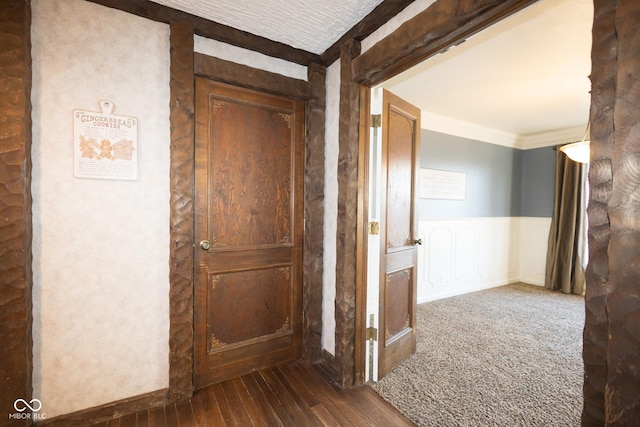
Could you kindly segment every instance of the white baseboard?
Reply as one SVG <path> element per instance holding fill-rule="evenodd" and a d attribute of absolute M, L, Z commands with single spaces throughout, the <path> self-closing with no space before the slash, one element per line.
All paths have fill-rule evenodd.
<path fill-rule="evenodd" d="M 417 303 L 420 304 L 428 302 L 451 297 L 474 292 L 507 285 L 518 282 L 518 280 L 510 280 L 505 283 L 487 283 L 479 285 L 466 287 L 463 288 L 461 287 L 453 289 L 449 289 L 445 291 L 434 293 L 424 296 L 418 299 Z"/>

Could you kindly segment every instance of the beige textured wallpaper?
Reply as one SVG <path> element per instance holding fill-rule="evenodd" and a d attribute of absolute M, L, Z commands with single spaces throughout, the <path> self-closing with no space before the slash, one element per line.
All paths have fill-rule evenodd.
<path fill-rule="evenodd" d="M 33 0 L 32 52 L 34 69 L 32 98 L 33 108 L 34 328 L 34 397 L 40 399 L 47 418 L 168 387 L 169 269 L 169 31 L 168 26 L 80 0 Z M 138 179 L 134 181 L 75 178 L 73 174 L 73 109 L 98 111 L 101 99 L 115 103 L 115 114 L 138 117 Z"/>
<path fill-rule="evenodd" d="M 194 38 L 194 51 L 200 53 L 233 62 L 264 70 L 297 79 L 307 81 L 307 67 L 280 59 L 242 48 L 230 45 L 229 44 L 195 35 Z"/>
<path fill-rule="evenodd" d="M 322 335 L 321 342 L 322 348 L 331 354 L 335 354 L 335 306 L 336 284 L 336 240 L 338 209 L 337 205 L 338 195 L 339 115 L 340 75 L 340 59 L 326 69 L 326 95 L 325 142 L 325 181 L 324 185 L 325 197 L 324 223 L 323 294 L 322 321 Z"/>

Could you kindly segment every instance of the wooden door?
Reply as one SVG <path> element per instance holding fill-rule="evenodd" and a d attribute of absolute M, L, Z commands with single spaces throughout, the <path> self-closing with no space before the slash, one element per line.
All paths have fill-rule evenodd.
<path fill-rule="evenodd" d="M 379 310 L 379 344 L 378 378 L 382 378 L 403 360 L 415 353 L 416 347 L 417 265 L 415 190 L 418 173 L 418 159 L 420 134 L 420 110 L 386 90 L 383 92 L 382 133 L 381 199 L 383 204 L 380 215 L 381 224 L 380 231 L 381 252 L 380 261 Z"/>
<path fill-rule="evenodd" d="M 299 357 L 301 349 L 301 301 L 302 281 L 304 104 L 293 100 L 196 78 L 196 147 L 195 258 L 196 272 L 194 312 L 194 385 L 198 388 Z"/>

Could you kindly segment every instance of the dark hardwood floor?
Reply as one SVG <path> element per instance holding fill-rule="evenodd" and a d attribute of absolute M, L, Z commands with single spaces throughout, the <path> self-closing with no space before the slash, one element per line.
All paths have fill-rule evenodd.
<path fill-rule="evenodd" d="M 95 424 L 102 427 L 118 427 L 224 426 L 304 426 L 415 426 L 412 422 L 392 407 L 367 386 L 344 390 L 330 383 L 329 377 L 319 368 L 301 361 L 297 361 L 274 368 L 262 370 L 197 391 L 192 400 L 151 409 Z"/>

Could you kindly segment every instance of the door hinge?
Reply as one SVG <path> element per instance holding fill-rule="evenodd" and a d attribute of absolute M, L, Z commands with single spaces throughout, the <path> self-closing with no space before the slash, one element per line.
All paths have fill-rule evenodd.
<path fill-rule="evenodd" d="M 375 316 L 372 312 L 369 317 L 369 321 L 370 327 L 366 328 L 366 340 L 369 344 L 369 381 L 373 382 L 374 376 L 374 341 L 377 341 L 377 329 L 374 327 L 375 323 Z"/>
<path fill-rule="evenodd" d="M 368 327 L 366 330 L 366 338 L 367 342 L 369 340 L 377 341 L 378 334 L 378 330 L 376 328 L 372 327 Z"/>
<path fill-rule="evenodd" d="M 371 122 L 370 126 L 373 128 L 377 128 L 381 127 L 381 114 L 372 114 L 370 118 L 370 122 Z"/>
<path fill-rule="evenodd" d="M 368 234 L 373 235 L 379 235 L 380 231 L 380 223 L 375 221 L 371 222 L 369 222 L 368 227 Z"/>

